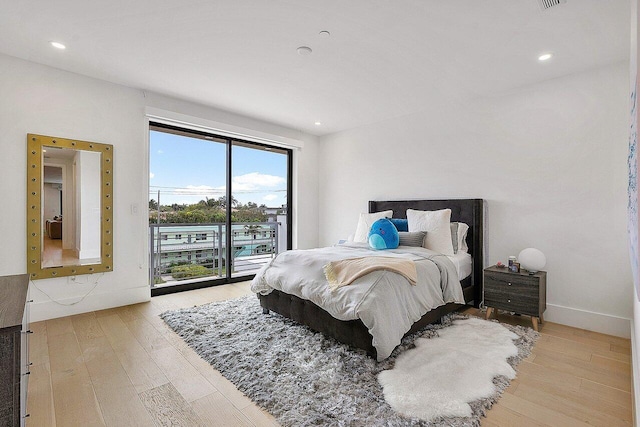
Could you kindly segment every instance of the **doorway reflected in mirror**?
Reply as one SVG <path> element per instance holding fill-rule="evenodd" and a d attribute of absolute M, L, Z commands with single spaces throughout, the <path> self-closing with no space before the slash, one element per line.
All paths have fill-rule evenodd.
<path fill-rule="evenodd" d="M 43 173 L 42 190 L 43 218 L 41 268 L 65 266 L 99 264 L 101 260 L 100 255 L 100 157 L 102 153 L 55 147 L 47 147 L 43 152 Z"/>

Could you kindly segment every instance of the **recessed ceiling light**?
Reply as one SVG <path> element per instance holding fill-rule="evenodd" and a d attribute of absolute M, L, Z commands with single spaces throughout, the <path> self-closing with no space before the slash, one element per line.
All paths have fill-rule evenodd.
<path fill-rule="evenodd" d="M 302 47 L 298 47 L 297 50 L 298 54 L 303 55 L 308 55 L 312 53 L 312 49 L 310 47 L 304 46 L 300 46 Z"/>
<path fill-rule="evenodd" d="M 315 123 L 316 126 L 320 126 L 321 124 L 321 122 L 317 121 Z"/>
<path fill-rule="evenodd" d="M 54 47 L 58 49 L 62 50 L 66 49 L 66 46 L 60 42 L 52 41 L 49 43 Z"/>
<path fill-rule="evenodd" d="M 538 59 L 540 61 L 546 61 L 550 59 L 553 55 L 551 53 L 547 53 L 539 56 Z"/>
<path fill-rule="evenodd" d="M 330 36 L 330 32 L 325 30 L 321 31 L 320 30 L 319 34 L 321 37 L 325 37 L 325 38 Z"/>

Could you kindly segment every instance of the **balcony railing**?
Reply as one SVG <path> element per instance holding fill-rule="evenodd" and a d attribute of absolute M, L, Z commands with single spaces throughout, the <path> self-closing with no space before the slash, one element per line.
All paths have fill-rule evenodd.
<path fill-rule="evenodd" d="M 228 268 L 232 277 L 253 274 L 279 252 L 278 232 L 279 224 L 274 222 L 233 223 L 231 229 L 231 260 L 227 262 L 226 239 L 226 223 L 194 224 L 150 224 L 149 229 L 150 259 L 149 275 L 151 287 L 158 287 L 215 278 L 226 278 Z"/>

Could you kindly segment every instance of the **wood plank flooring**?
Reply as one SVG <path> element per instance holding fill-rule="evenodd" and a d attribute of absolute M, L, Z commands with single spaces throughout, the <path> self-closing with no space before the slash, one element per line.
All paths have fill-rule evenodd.
<path fill-rule="evenodd" d="M 56 319 L 32 324 L 30 356 L 33 363 L 29 385 L 27 425 L 32 427 L 55 426 L 230 426 L 257 427 L 278 425 L 273 417 L 256 406 L 173 333 L 157 315 L 163 311 L 251 294 L 246 282 L 152 298 L 151 302 Z M 530 356 L 518 366 L 518 376 L 482 421 L 482 426 L 632 426 L 630 347 L 629 340 L 546 322 L 540 328 L 541 336 Z M 500 314 L 497 318 L 503 322 L 530 326 L 530 318 Z M 483 316 L 478 310 L 468 309 L 467 314 Z"/>
<path fill-rule="evenodd" d="M 45 233 L 43 241 L 42 268 L 46 268 L 58 266 L 68 266 L 79 265 L 80 262 L 75 250 L 62 248 L 62 239 L 51 239 Z M 83 263 L 91 263 L 97 259 L 92 259 L 90 260 L 83 260 Z"/>

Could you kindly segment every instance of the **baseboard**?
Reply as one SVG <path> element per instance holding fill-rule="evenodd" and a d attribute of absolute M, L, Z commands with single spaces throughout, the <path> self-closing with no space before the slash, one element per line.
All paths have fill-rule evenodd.
<path fill-rule="evenodd" d="M 547 309 L 544 314 L 544 319 L 549 321 L 605 334 L 626 338 L 631 338 L 631 323 L 630 319 L 601 313 L 594 312 L 551 304 L 547 304 Z"/>
<path fill-rule="evenodd" d="M 30 318 L 31 322 L 35 322 L 94 311 L 100 310 L 149 301 L 151 297 L 149 285 L 140 287 L 118 290 L 112 292 L 91 294 L 87 296 L 84 300 L 74 305 L 60 305 L 63 304 L 71 304 L 78 301 L 79 297 L 72 297 L 65 299 L 61 299 L 56 302 L 50 300 L 35 302 L 30 305 Z"/>

